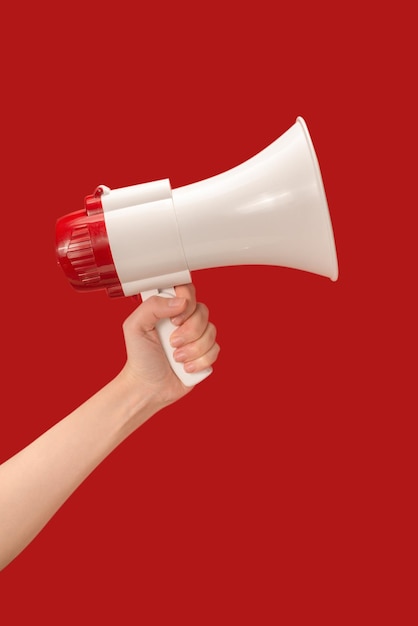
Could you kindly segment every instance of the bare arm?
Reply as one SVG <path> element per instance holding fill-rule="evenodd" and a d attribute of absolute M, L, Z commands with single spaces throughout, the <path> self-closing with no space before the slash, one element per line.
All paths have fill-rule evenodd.
<path fill-rule="evenodd" d="M 184 286 L 177 289 L 178 299 L 151 298 L 139 306 L 124 324 L 127 361 L 121 373 L 74 411 L 0 466 L 0 570 L 4 567 L 26 547 L 80 484 L 120 443 L 159 410 L 184 396 L 191 389 L 185 387 L 173 373 L 165 357 L 154 328 L 157 319 L 170 316 L 179 328 L 172 336 L 182 337 L 183 343 L 178 349 L 179 359 L 198 370 L 206 368 L 216 360 L 220 348 L 215 341 L 215 328 L 208 320 L 206 307 L 196 304 L 193 286 Z"/>

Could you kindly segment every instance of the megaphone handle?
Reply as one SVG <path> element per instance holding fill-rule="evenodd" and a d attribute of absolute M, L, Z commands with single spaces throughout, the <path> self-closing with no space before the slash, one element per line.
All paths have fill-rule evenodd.
<path fill-rule="evenodd" d="M 186 387 L 190 387 L 199 383 L 209 376 L 213 371 L 211 367 L 205 369 L 199 372 L 188 373 L 184 369 L 183 363 L 180 363 L 174 360 L 173 355 L 174 350 L 170 343 L 170 336 L 177 327 L 173 324 L 169 318 L 161 319 L 157 324 L 156 328 L 159 338 L 167 358 L 173 371 Z M 163 290 L 155 289 L 140 293 L 143 301 L 154 295 L 167 298 L 176 296 L 174 286 Z"/>

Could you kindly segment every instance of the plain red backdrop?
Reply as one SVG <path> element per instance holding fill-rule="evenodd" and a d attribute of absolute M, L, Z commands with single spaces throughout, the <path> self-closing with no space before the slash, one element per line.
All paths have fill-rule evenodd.
<path fill-rule="evenodd" d="M 243 267 L 197 271 L 193 276 L 199 298 L 208 304 L 223 349 L 213 375 L 184 400 L 148 421 L 89 477 L 26 550 L 0 574 L 0 620 L 8 626 L 39 622 L 46 625 L 106 623 L 155 625 L 328 625 L 416 624 L 416 531 L 413 502 L 416 497 L 416 420 L 415 215 L 416 141 L 414 88 L 417 60 L 410 1 L 390 6 L 375 2 L 330 3 L 220 2 L 141 3 L 123 0 L 114 4 L 76 1 L 61 5 L 50 1 L 3 6 L 1 25 L 1 133 L 2 415 L 0 433 L 1 460 L 8 458 L 65 415 L 115 375 L 125 359 L 120 325 L 135 304 L 131 299 L 110 300 L 104 292 L 81 296 L 70 288 L 54 257 L 55 219 L 82 206 L 83 200 L 98 184 L 119 187 L 168 177 L 174 188 L 225 171 L 259 152 L 303 116 L 308 124 L 320 161 L 334 228 L 340 267 L 339 282 L 285 268 Z"/>

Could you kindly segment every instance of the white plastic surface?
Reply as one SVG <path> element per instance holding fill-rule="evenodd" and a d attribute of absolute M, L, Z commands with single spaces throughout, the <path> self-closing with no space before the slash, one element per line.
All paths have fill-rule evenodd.
<path fill-rule="evenodd" d="M 221 174 L 172 190 L 172 197 L 185 257 L 190 271 L 216 267 L 239 265 L 273 265 L 303 270 L 337 280 L 338 266 L 332 226 L 318 161 L 304 120 L 298 116 L 296 123 L 265 149 L 241 164 Z"/>
<path fill-rule="evenodd" d="M 183 363 L 175 362 L 173 355 L 174 349 L 170 343 L 170 336 L 177 327 L 168 318 L 159 321 L 156 326 L 156 329 L 167 358 L 173 371 L 186 387 L 191 387 L 199 383 L 208 377 L 214 371 L 211 367 L 199 372 L 188 373 L 184 369 Z M 142 299 L 145 300 L 151 296 L 156 295 L 167 298 L 175 296 L 175 288 L 168 288 L 160 291 L 158 289 L 141 292 Z"/>
<path fill-rule="evenodd" d="M 172 199 L 170 182 L 166 179 L 155 181 L 112 190 L 101 184 L 102 193 L 101 199 L 108 238 L 114 264 L 125 296 L 129 296 L 153 289 L 163 289 L 169 286 L 190 283 L 191 279 L 182 245 Z"/>

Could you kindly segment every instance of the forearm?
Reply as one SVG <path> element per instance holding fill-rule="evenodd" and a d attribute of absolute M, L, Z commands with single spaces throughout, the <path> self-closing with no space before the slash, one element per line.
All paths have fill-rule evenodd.
<path fill-rule="evenodd" d="M 29 445 L 0 466 L 0 570 L 28 545 L 60 507 L 91 472 L 128 436 L 157 410 L 145 397 L 138 394 L 134 397 L 128 392 L 123 378 L 117 377 L 86 402 L 43 434 Z"/>

